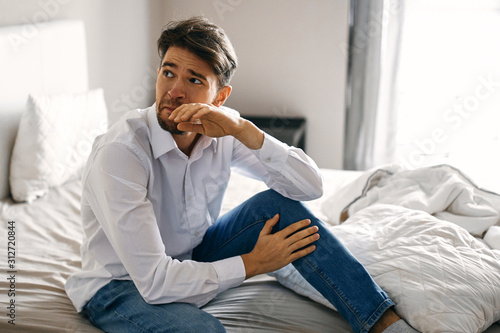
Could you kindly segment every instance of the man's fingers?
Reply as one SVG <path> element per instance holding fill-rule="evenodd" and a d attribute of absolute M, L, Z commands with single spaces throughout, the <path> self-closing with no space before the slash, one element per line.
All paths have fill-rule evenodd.
<path fill-rule="evenodd" d="M 184 104 L 175 109 L 172 113 L 168 119 L 173 120 L 176 122 L 185 122 L 193 120 L 194 121 L 198 120 L 204 116 L 211 112 L 209 105 L 202 104 L 196 103 L 189 104 Z"/>
<path fill-rule="evenodd" d="M 286 238 L 293 234 L 299 230 L 304 228 L 308 226 L 311 222 L 309 219 L 306 219 L 299 221 L 292 224 L 285 228 L 279 232 L 283 237 L 284 238 Z"/>
<path fill-rule="evenodd" d="M 290 262 L 292 262 L 309 254 L 313 252 L 316 248 L 316 246 L 314 245 L 312 245 L 299 251 L 297 251 L 291 254 L 290 257 Z"/>
<path fill-rule="evenodd" d="M 266 222 L 261 232 L 261 235 L 267 235 L 271 234 L 273 228 L 279 220 L 279 214 L 276 214 L 275 216 L 268 220 Z"/>
<path fill-rule="evenodd" d="M 174 120 L 178 115 L 185 107 L 184 105 L 180 105 L 180 106 L 173 110 L 169 116 L 168 119 L 170 120 Z"/>
<path fill-rule="evenodd" d="M 199 124 L 195 124 L 188 122 L 182 122 L 177 125 L 178 130 L 186 132 L 190 132 L 203 133 L 203 126 Z"/>
<path fill-rule="evenodd" d="M 171 114 L 169 117 L 170 120 L 173 120 L 177 122 L 187 121 L 189 119 L 200 110 L 203 106 L 202 104 L 183 104 L 175 109 Z"/>
<path fill-rule="evenodd" d="M 309 236 L 314 234 L 318 232 L 319 228 L 316 226 L 312 226 L 307 228 L 306 228 L 296 232 L 288 237 L 287 239 L 291 242 L 289 243 L 294 243 Z"/>
<path fill-rule="evenodd" d="M 305 247 L 318 240 L 320 236 L 316 233 L 315 233 L 311 235 L 300 239 L 294 242 L 290 245 L 289 249 L 292 253 L 300 249 Z"/>

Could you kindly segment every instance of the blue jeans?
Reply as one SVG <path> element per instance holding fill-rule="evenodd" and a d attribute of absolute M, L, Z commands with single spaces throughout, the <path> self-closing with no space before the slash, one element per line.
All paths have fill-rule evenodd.
<path fill-rule="evenodd" d="M 315 244 L 317 249 L 310 254 L 293 262 L 294 266 L 303 277 L 337 308 L 338 312 L 349 322 L 354 332 L 367 332 L 386 310 L 394 304 L 387 295 L 373 280 L 364 268 L 322 223 L 301 203 L 284 197 L 271 189 L 256 195 L 218 219 L 216 223 L 208 229 L 201 244 L 193 250 L 193 260 L 205 262 L 214 261 L 251 252 L 265 223 L 277 213 L 281 215 L 274 231 L 280 230 L 295 222 L 304 219 L 311 219 L 311 224 L 319 227 L 320 238 Z M 109 332 L 199 332 L 224 332 L 224 328 L 216 318 L 191 305 L 180 303 L 149 305 L 143 299 L 130 281 L 114 281 L 98 291 L 83 310 L 96 325 Z"/>

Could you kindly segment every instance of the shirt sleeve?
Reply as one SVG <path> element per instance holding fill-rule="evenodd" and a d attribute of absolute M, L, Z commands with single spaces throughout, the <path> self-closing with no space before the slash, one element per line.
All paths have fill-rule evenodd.
<path fill-rule="evenodd" d="M 243 283 L 245 270 L 241 257 L 234 257 L 212 263 L 203 263 L 190 260 L 179 261 L 165 254 L 165 250 L 152 205 L 147 196 L 147 185 L 150 177 L 146 159 L 142 159 L 128 147 L 118 144 L 111 144 L 103 147 L 93 158 L 92 165 L 84 177 L 84 193 L 107 239 L 97 241 L 109 241 L 116 254 L 115 259 L 102 264 L 112 275 L 116 265 L 123 266 L 145 300 L 151 304 L 178 302 L 184 302 L 202 306 L 224 290 Z M 95 258 L 99 258 L 99 253 L 94 253 Z"/>
<path fill-rule="evenodd" d="M 322 196 L 323 192 L 323 180 L 318 168 L 314 161 L 299 148 L 289 146 L 266 133 L 263 145 L 259 150 L 251 150 L 236 140 L 233 158 L 233 166 L 239 169 L 245 175 L 264 181 L 268 187 L 283 195 L 294 200 L 303 201 L 316 199 Z"/>

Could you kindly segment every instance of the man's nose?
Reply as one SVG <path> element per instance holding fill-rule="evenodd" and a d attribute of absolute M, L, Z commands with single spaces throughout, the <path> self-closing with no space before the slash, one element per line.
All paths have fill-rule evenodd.
<path fill-rule="evenodd" d="M 180 99 L 185 97 L 185 86 L 182 80 L 175 80 L 174 84 L 173 85 L 168 92 L 172 99 Z"/>

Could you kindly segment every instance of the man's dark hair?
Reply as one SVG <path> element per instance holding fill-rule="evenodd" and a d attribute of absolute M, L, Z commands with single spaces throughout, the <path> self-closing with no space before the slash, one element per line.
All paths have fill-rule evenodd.
<path fill-rule="evenodd" d="M 221 28 L 211 23 L 204 17 L 194 17 L 186 20 L 170 22 L 164 28 L 160 37 L 157 42 L 159 56 L 163 60 L 169 46 L 184 47 L 194 54 L 203 59 L 211 66 L 218 79 L 219 90 L 223 86 L 228 85 L 237 67 L 237 58 L 233 47 L 229 39 Z"/>

